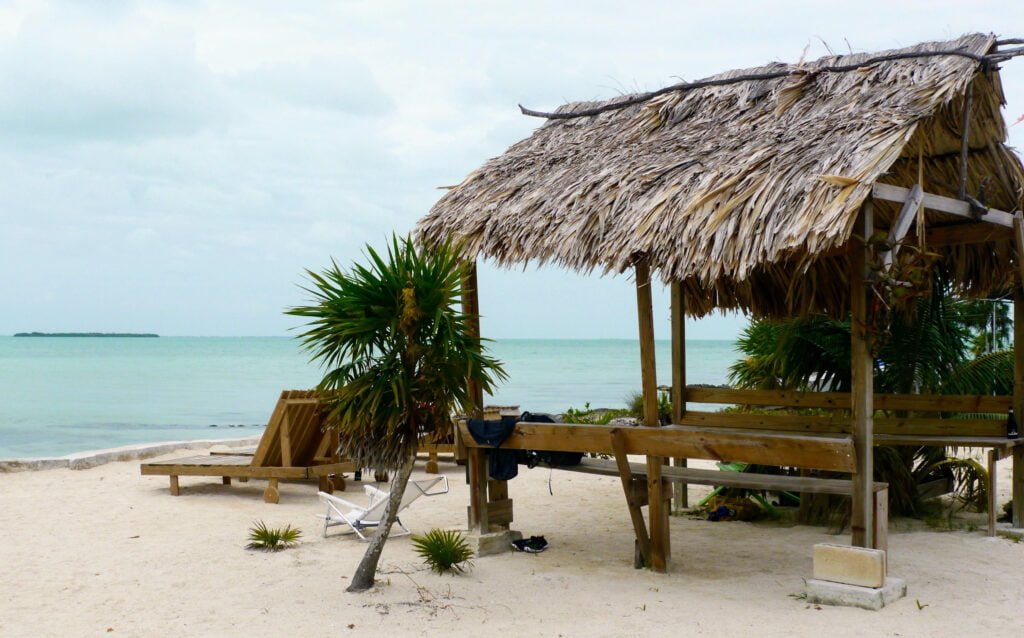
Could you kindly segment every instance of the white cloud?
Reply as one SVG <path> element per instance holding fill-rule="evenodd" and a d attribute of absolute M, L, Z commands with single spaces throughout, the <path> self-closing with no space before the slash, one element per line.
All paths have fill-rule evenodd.
<path fill-rule="evenodd" d="M 1021 2 L 868 4 L 857 10 L 814 2 L 720 4 L 522 1 L 517 3 L 420 2 L 153 2 L 30 2 L 0 5 L 0 199 L 3 203 L 0 272 L 17 274 L 0 279 L 0 333 L 34 329 L 152 330 L 170 334 L 280 334 L 293 323 L 280 310 L 302 301 L 303 270 L 357 259 L 365 242 L 380 244 L 390 231 L 406 232 L 442 193 L 436 187 L 453 183 L 542 124 L 518 114 L 517 103 L 544 110 L 572 100 L 601 98 L 773 60 L 795 61 L 809 42 L 811 57 L 827 53 L 819 37 L 836 49 L 873 50 L 958 35 L 963 31 L 1019 28 L 1024 22 Z M 555 271 L 498 273 L 483 267 L 485 329 L 498 336 L 569 335 L 630 337 L 633 330 L 632 287 L 626 279 L 585 279 Z M 1003 76 L 1012 118 L 1024 113 L 1024 59 L 1006 64 Z M 524 301 L 540 298 L 549 312 L 535 324 L 514 312 Z M 1014 142 L 1024 146 L 1024 124 L 1011 129 Z M 579 308 L 603 308 L 579 321 Z"/>

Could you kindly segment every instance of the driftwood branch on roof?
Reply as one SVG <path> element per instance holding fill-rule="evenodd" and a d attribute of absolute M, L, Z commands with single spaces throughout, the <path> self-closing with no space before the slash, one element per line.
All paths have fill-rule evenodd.
<path fill-rule="evenodd" d="M 598 107 L 574 111 L 546 112 L 529 109 L 520 104 L 519 108 L 524 115 L 549 119 L 569 119 L 592 116 L 644 102 L 660 95 L 671 92 L 680 92 L 709 87 L 761 80 L 769 80 L 792 76 L 811 76 L 821 73 L 843 73 L 862 69 L 883 62 L 918 58 L 942 56 L 960 56 L 981 63 L 986 69 L 990 61 L 989 56 L 961 50 L 940 50 L 939 51 L 905 52 L 877 56 L 851 64 L 841 65 L 824 65 L 808 70 L 799 65 L 783 71 L 749 74 L 729 78 L 701 80 L 689 83 L 683 82 L 654 91 L 638 94 L 627 99 L 618 101 Z"/>

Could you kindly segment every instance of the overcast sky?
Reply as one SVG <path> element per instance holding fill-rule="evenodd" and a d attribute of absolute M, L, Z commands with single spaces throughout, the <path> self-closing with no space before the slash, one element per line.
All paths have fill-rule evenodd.
<path fill-rule="evenodd" d="M 408 232 L 448 186 L 529 133 L 542 122 L 518 114 L 517 103 L 549 110 L 567 101 L 604 98 L 773 61 L 791 62 L 820 55 L 891 48 L 978 31 L 1024 38 L 1024 2 L 772 2 L 768 3 L 598 2 L 119 2 L 2 2 L 0 12 L 0 335 L 21 331 L 142 331 L 173 335 L 287 335 L 297 322 L 281 310 L 303 302 L 303 271 L 359 259 L 364 243 L 380 245 L 391 231 Z M 483 331 L 490 337 L 635 338 L 635 295 L 629 278 L 582 277 L 553 268 L 501 272 L 484 264 L 480 274 Z M 1024 114 L 1024 58 L 1007 63 L 1003 72 L 1010 122 Z M 691 324 L 688 337 L 732 339 L 745 324 L 743 317 L 716 317 Z M 667 336 L 669 299 L 662 290 L 655 299 L 658 336 Z M 1015 146 L 1024 144 L 1023 124 L 1010 129 Z"/>

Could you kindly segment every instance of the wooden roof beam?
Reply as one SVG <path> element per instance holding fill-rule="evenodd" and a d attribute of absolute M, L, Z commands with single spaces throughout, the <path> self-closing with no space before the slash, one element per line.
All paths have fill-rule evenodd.
<path fill-rule="evenodd" d="M 915 184 L 909 191 L 900 213 L 890 229 L 887 242 L 889 249 L 882 258 L 883 265 L 886 269 L 891 267 L 900 247 L 900 242 L 904 239 L 917 215 L 923 200 L 924 192 L 920 185 Z"/>
<path fill-rule="evenodd" d="M 1001 210 L 988 208 L 979 214 L 974 213 L 972 206 L 969 202 L 924 192 L 922 202 L 924 208 L 973 220 L 983 221 L 1008 228 L 1013 228 L 1013 214 Z M 904 204 L 907 200 L 911 189 L 888 184 L 876 183 L 872 187 L 872 196 L 876 199 Z"/>

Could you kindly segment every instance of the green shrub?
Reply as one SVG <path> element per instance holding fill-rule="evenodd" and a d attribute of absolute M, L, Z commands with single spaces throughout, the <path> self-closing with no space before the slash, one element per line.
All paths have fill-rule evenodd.
<path fill-rule="evenodd" d="M 638 419 L 642 422 L 644 419 L 644 400 L 642 392 L 633 392 L 626 397 L 627 411 L 628 414 Z M 666 392 L 658 392 L 658 413 L 661 424 L 666 424 L 671 423 L 672 406 L 670 395 Z"/>
<path fill-rule="evenodd" d="M 411 540 L 415 550 L 432 570 L 440 575 L 446 572 L 463 573 L 472 567 L 471 559 L 473 552 L 460 532 L 452 530 L 433 529 L 423 536 L 413 536 Z"/>
<path fill-rule="evenodd" d="M 301 536 L 301 531 L 297 528 L 293 528 L 289 525 L 283 528 L 270 528 L 262 521 L 257 521 L 249 531 L 249 542 L 247 549 L 266 551 L 280 551 L 296 544 Z"/>

